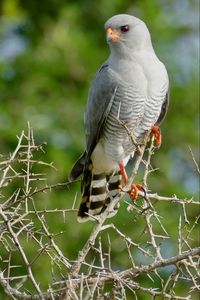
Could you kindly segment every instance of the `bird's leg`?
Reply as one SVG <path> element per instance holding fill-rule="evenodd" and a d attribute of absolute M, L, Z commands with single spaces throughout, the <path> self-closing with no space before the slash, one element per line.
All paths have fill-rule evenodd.
<path fill-rule="evenodd" d="M 123 162 L 119 162 L 119 166 L 120 170 L 124 183 L 124 185 L 126 185 L 128 181 L 128 177 L 124 166 Z"/>
<path fill-rule="evenodd" d="M 156 145 L 159 147 L 161 145 L 162 139 L 161 132 L 160 128 L 156 125 L 152 125 L 151 130 L 152 133 L 155 139 Z"/>
<path fill-rule="evenodd" d="M 144 189 L 141 184 L 131 184 L 131 187 L 129 191 L 126 192 L 129 194 L 129 195 L 132 201 L 135 201 L 137 198 L 140 190 L 144 190 Z M 126 185 L 128 181 L 128 176 L 127 176 L 125 168 L 123 162 L 119 162 L 119 166 L 120 170 L 124 183 L 124 185 Z M 121 189 L 123 188 L 120 184 L 119 188 Z"/>

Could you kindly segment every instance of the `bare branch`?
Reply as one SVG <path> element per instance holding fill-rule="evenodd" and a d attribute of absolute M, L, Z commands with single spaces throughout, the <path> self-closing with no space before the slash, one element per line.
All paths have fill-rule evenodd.
<path fill-rule="evenodd" d="M 16 148 L 8 157 L 0 155 L 0 284 L 4 291 L 11 299 L 36 300 L 78 299 L 82 300 L 103 299 L 127 299 L 130 292 L 135 300 L 141 299 L 141 293 L 153 299 L 157 297 L 168 299 L 174 299 L 187 300 L 195 298 L 200 289 L 198 284 L 199 276 L 200 250 L 197 239 L 197 228 L 200 217 L 198 209 L 199 202 L 192 198 L 182 198 L 175 195 L 171 196 L 164 196 L 151 192 L 150 179 L 154 170 L 151 162 L 155 149 L 153 137 L 145 150 L 150 133 L 146 134 L 144 145 L 138 145 L 127 126 L 117 118 L 116 120 L 125 130 L 136 149 L 135 159 L 127 185 L 123 189 L 112 201 L 99 218 L 94 217 L 95 222 L 91 231 L 85 242 L 84 246 L 74 250 L 73 261 L 62 242 L 74 243 L 73 239 L 69 239 L 66 232 L 60 231 L 56 232 L 57 228 L 53 226 L 54 219 L 58 220 L 59 225 L 67 228 L 73 217 L 73 213 L 77 212 L 76 203 L 78 193 L 71 197 L 72 202 L 66 201 L 66 207 L 60 207 L 58 200 L 54 209 L 47 199 L 52 191 L 59 196 L 58 189 L 65 188 L 67 197 L 71 183 L 67 182 L 48 184 L 47 174 L 55 166 L 42 160 L 38 160 L 35 154 L 42 150 L 42 145 L 36 145 L 30 124 L 26 134 L 24 130 L 19 137 Z M 108 214 L 124 196 L 136 179 L 139 168 L 142 164 L 140 176 L 145 192 L 140 190 L 138 202 L 128 202 L 127 220 L 130 224 L 129 228 L 117 222 L 117 218 L 107 219 Z M 176 211 L 176 226 L 172 232 L 165 214 L 165 209 L 167 202 L 172 212 Z M 38 274 L 38 263 L 47 265 L 45 273 L 49 279 L 48 286 L 44 287 L 40 282 Z M 164 248 L 172 250 L 176 255 L 172 256 L 170 251 L 166 259 Z M 199 172 L 193 153 L 191 152 L 195 168 Z M 145 228 L 138 238 L 138 228 Z M 185 286 L 180 294 L 179 285 Z M 187 280 L 187 285 L 182 285 Z M 129 231 L 130 225 L 133 230 Z"/>

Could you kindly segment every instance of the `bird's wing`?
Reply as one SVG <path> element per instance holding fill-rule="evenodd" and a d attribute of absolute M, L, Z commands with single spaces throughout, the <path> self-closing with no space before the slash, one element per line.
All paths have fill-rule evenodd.
<path fill-rule="evenodd" d="M 117 87 L 117 76 L 115 72 L 110 69 L 108 64 L 106 62 L 100 69 L 97 73 L 94 79 L 89 93 L 89 97 L 84 116 L 85 121 L 86 143 L 86 150 L 76 162 L 72 168 L 69 176 L 69 180 L 72 181 L 81 175 L 86 167 L 89 163 L 90 156 L 96 145 L 100 137 L 103 127 L 105 121 L 110 111 L 112 104 L 114 100 Z"/>
<path fill-rule="evenodd" d="M 168 109 L 169 103 L 169 90 L 166 94 L 166 95 L 161 108 L 160 114 L 156 122 L 156 125 L 160 125 L 160 124 L 164 119 L 166 115 Z"/>
<path fill-rule="evenodd" d="M 86 151 L 89 158 L 101 135 L 105 121 L 109 113 L 113 103 L 118 86 L 119 79 L 116 73 L 110 69 L 108 64 L 106 62 L 96 75 L 94 79 L 90 90 L 89 97 L 85 112 L 85 120 L 86 142 L 87 144 Z"/>

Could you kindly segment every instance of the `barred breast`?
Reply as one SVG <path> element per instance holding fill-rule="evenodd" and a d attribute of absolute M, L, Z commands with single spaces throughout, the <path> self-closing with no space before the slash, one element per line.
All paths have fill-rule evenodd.
<path fill-rule="evenodd" d="M 116 92 L 115 99 L 105 123 L 103 135 L 101 140 L 104 144 L 106 154 L 114 160 L 118 162 L 123 160 L 126 157 L 131 155 L 135 148 L 126 129 L 120 122 L 123 122 L 136 140 L 138 137 L 135 130 L 142 119 L 144 114 L 144 109 L 145 99 L 144 95 L 142 95 L 136 90 L 131 86 L 125 86 L 123 87 L 119 87 Z"/>
<path fill-rule="evenodd" d="M 122 121 L 126 126 L 136 141 L 140 143 L 143 136 L 146 131 L 150 129 L 153 124 L 155 124 L 158 118 L 165 94 L 165 88 L 163 87 L 160 92 L 150 97 L 146 95 L 141 94 L 141 92 L 134 89 L 133 86 L 120 86 L 116 92 L 115 99 L 112 106 L 109 114 L 106 120 L 102 137 L 100 141 L 104 146 L 105 151 L 108 157 L 117 162 L 122 161 L 126 157 L 130 156 L 134 151 L 135 147 L 128 133 L 126 127 L 125 129 L 121 123 Z"/>

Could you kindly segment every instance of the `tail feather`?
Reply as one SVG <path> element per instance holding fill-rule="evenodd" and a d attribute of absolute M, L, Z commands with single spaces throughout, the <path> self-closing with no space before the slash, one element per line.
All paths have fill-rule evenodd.
<path fill-rule="evenodd" d="M 83 172 L 84 171 L 84 167 L 86 163 L 86 152 L 84 152 L 75 163 L 69 175 L 69 181 L 72 181 L 79 177 Z"/>
<path fill-rule="evenodd" d="M 119 171 L 112 176 L 111 175 L 108 181 L 109 185 L 108 190 L 109 188 L 109 195 L 113 197 L 115 197 L 119 192 L 119 186 L 121 182 L 121 172 Z"/>
<path fill-rule="evenodd" d="M 92 170 L 92 165 L 90 164 L 86 171 L 85 169 L 82 185 L 82 201 L 79 208 L 78 215 L 78 222 L 84 222 L 90 220 L 94 220 L 91 216 L 97 217 L 103 213 L 109 204 L 112 200 L 119 192 L 119 187 L 121 179 L 121 173 L 119 172 L 111 175 L 107 175 L 103 173 L 99 174 L 93 174 L 91 170 Z M 115 215 L 119 206 L 117 205 L 113 211 L 109 212 L 108 218 Z"/>

